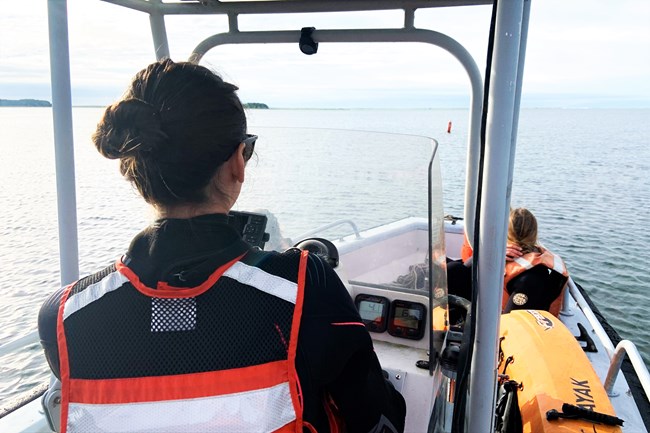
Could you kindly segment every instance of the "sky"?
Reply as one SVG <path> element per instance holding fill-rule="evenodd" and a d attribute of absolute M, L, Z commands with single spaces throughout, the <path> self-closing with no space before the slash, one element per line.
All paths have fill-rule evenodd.
<path fill-rule="evenodd" d="M 301 54 L 296 44 L 226 46 L 213 49 L 201 62 L 239 87 L 242 101 L 266 103 L 273 108 L 462 108 L 469 105 L 469 84 L 464 70 L 449 54 L 436 47 L 416 43 L 321 44 L 315 56 Z M 523 107 L 579 107 L 650 108 L 650 0 L 532 0 L 522 102 Z M 68 0 L 73 105 L 106 105 L 119 98 L 136 72 L 155 60 L 147 15 L 96 0 Z M 51 100 L 46 0 L 0 1 L 0 99 L 30 98 Z M 486 6 L 417 10 L 415 26 L 445 33 L 464 45 L 473 56 L 482 74 L 484 70 L 491 7 Z M 240 31 L 264 29 L 287 30 L 311 26 L 322 29 L 402 27 L 404 13 L 397 11 L 382 12 L 240 16 Z M 173 15 L 166 20 L 172 60 L 185 60 L 200 41 L 213 34 L 227 31 L 227 19 L 222 16 L 183 17 Z"/>

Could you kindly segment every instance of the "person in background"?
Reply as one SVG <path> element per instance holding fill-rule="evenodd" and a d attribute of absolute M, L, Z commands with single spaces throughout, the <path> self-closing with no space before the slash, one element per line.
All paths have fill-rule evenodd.
<path fill-rule="evenodd" d="M 530 211 L 524 208 L 518 208 L 510 211 L 504 280 L 503 313 L 516 309 L 531 309 L 546 310 L 557 316 L 561 308 L 563 296 L 568 280 L 568 272 L 562 259 L 557 255 L 539 245 L 537 238 L 538 227 L 536 218 Z"/>
<path fill-rule="evenodd" d="M 515 309 L 533 309 L 546 310 L 557 316 L 560 310 L 564 291 L 568 280 L 568 274 L 565 264 L 559 256 L 544 248 L 538 244 L 537 235 L 537 221 L 534 215 L 528 210 L 524 208 L 518 208 L 510 211 L 506 251 L 506 261 L 504 275 L 504 291 L 502 301 L 502 312 L 507 313 Z M 465 260 L 448 261 L 447 265 L 449 293 L 471 299 L 471 271 L 472 259 L 469 244 L 465 242 L 467 246 L 463 245 L 463 251 L 470 251 Z"/>
<path fill-rule="evenodd" d="M 181 431 L 374 432 L 403 432 L 406 411 L 404 399 L 384 377 L 370 337 L 346 289 L 331 267 L 317 256 L 293 248 L 281 253 L 252 249 L 228 223 L 227 215 L 239 195 L 257 137 L 247 133 L 247 121 L 235 87 L 200 65 L 166 60 L 151 64 L 136 75 L 123 98 L 107 108 L 92 138 L 102 156 L 119 160 L 121 172 L 157 212 L 158 219 L 134 238 L 126 253 L 113 264 L 56 292 L 44 303 L 39 315 L 39 332 L 48 363 L 62 385 L 61 422 L 62 432 L 91 431 Z"/>

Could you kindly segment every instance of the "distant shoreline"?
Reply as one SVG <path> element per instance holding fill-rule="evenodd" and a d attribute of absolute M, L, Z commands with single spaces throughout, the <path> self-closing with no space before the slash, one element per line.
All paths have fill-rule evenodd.
<path fill-rule="evenodd" d="M 264 103 L 254 102 L 247 102 L 249 103 L 244 103 L 243 106 L 246 109 L 269 109 L 269 107 L 268 105 Z"/>
<path fill-rule="evenodd" d="M 289 111 L 415 111 L 423 110 L 428 111 L 448 110 L 446 111 L 467 111 L 470 107 L 337 107 L 289 107 L 276 107 L 270 108 L 246 107 L 247 110 Z M 650 110 L 650 107 L 641 106 L 623 107 L 619 107 L 559 106 L 522 106 L 522 111 L 545 110 L 633 110 Z M 0 107 L 52 108 L 50 101 L 40 100 L 31 100 L 27 99 L 19 100 L 12 100 L 0 99 Z M 108 105 L 95 105 L 82 104 L 71 106 L 74 108 L 99 108 L 104 109 Z M 38 103 L 32 105 L 27 101 L 38 101 Z"/>
<path fill-rule="evenodd" d="M 0 99 L 0 107 L 52 107 L 52 104 L 48 101 L 44 100 L 32 99 L 22 99 L 16 100 L 4 99 Z"/>

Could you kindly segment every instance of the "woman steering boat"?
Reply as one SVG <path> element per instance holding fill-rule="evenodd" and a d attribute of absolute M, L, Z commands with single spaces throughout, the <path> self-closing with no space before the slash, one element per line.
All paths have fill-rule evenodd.
<path fill-rule="evenodd" d="M 344 285 L 326 262 L 315 255 L 293 248 L 283 253 L 265 252 L 250 247 L 229 224 L 229 212 L 239 195 L 257 136 L 246 134 L 247 122 L 235 87 L 200 65 L 162 60 L 137 73 L 123 99 L 107 108 L 92 139 L 101 155 L 120 160 L 120 171 L 160 215 L 156 222 L 136 236 L 126 254 L 113 265 L 57 291 L 44 305 L 39 316 L 39 331 L 50 367 L 62 383 L 61 431 L 229 431 L 336 432 L 344 427 L 353 432 L 403 432 L 405 407 L 404 398 L 385 380 L 369 335 Z"/>

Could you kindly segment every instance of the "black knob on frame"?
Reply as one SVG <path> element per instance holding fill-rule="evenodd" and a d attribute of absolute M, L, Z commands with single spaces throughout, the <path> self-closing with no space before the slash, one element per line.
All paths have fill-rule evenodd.
<path fill-rule="evenodd" d="M 299 47 L 302 52 L 307 55 L 311 55 L 316 53 L 318 49 L 318 42 L 315 42 L 312 35 L 315 29 L 314 27 L 305 27 L 301 29 L 301 35 L 299 43 Z"/>

